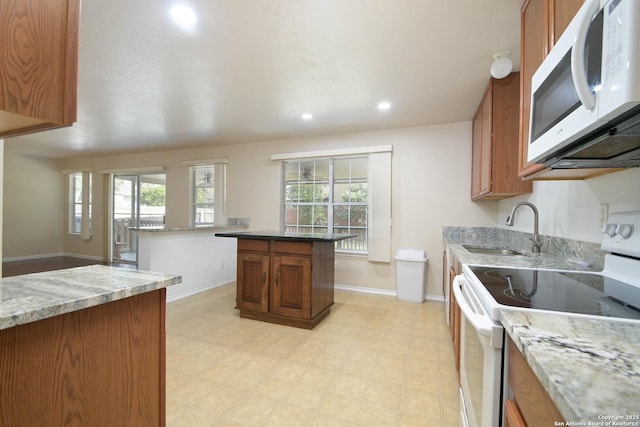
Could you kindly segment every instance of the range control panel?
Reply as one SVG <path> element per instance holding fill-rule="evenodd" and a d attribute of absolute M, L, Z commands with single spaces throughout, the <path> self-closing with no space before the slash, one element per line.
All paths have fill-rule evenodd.
<path fill-rule="evenodd" d="M 640 257 L 640 211 L 629 211 L 627 212 L 618 212 L 610 214 L 607 223 L 603 228 L 604 235 L 602 245 L 602 249 L 610 252 L 632 256 L 636 257 Z"/>

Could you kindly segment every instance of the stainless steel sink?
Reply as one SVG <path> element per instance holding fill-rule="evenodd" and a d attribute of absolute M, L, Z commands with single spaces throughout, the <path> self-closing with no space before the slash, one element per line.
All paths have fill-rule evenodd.
<path fill-rule="evenodd" d="M 524 252 L 515 249 L 509 248 L 491 247 L 471 245 L 462 245 L 466 250 L 472 253 L 491 255 L 504 256 L 528 256 Z"/>

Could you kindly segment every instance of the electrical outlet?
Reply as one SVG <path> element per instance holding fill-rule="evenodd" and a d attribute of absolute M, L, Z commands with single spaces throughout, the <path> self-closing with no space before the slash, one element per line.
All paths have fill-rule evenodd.
<path fill-rule="evenodd" d="M 602 203 L 600 206 L 600 228 L 603 228 L 607 222 L 608 218 L 608 215 L 609 207 L 608 203 Z"/>

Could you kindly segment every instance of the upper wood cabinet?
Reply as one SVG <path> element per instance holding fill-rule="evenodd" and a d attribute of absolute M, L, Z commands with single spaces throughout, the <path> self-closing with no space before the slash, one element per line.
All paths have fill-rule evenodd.
<path fill-rule="evenodd" d="M 531 80 L 533 75 L 564 31 L 583 3 L 583 0 L 525 0 L 521 10 L 521 49 L 520 82 L 521 99 L 519 136 L 520 146 L 518 163 L 519 167 L 519 176 L 523 179 L 580 179 L 610 172 L 617 169 L 596 168 L 592 169 L 549 169 L 542 164 L 528 163 L 527 159 L 530 128 L 530 118 Z"/>
<path fill-rule="evenodd" d="M 13 136 L 72 125 L 76 121 L 77 111 L 77 76 L 80 0 L 1 0 L 0 5 L 0 137 Z"/>
<path fill-rule="evenodd" d="M 482 100 L 473 120 L 472 149 L 472 199 L 499 199 L 532 192 L 532 182 L 524 182 L 519 178 L 517 165 L 518 159 L 518 113 L 520 105 L 519 100 L 519 73 L 513 73 L 503 79 L 491 79 L 488 85 Z"/>

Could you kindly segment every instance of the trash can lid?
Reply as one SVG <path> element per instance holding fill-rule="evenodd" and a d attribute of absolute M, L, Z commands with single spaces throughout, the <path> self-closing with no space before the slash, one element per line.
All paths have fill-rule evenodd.
<path fill-rule="evenodd" d="M 398 249 L 394 260 L 404 261 L 423 262 L 427 262 L 427 256 L 425 250 L 419 249 Z"/>

